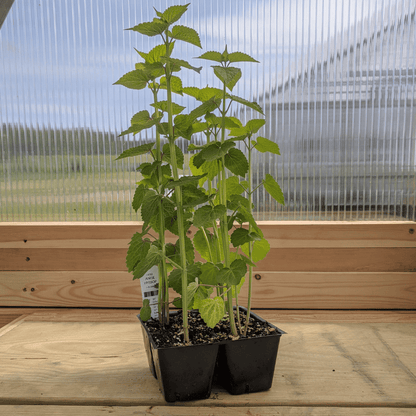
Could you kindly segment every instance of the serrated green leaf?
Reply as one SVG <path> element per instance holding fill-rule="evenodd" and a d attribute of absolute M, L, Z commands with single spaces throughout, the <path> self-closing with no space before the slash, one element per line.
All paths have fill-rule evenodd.
<path fill-rule="evenodd" d="M 264 259 L 269 251 L 270 250 L 270 246 L 267 240 L 263 238 L 264 239 L 262 239 L 258 241 L 254 241 L 253 245 L 252 254 L 252 261 L 255 263 Z M 242 251 L 248 256 L 249 256 L 249 244 L 251 243 L 247 243 L 242 246 L 241 247 Z"/>
<path fill-rule="evenodd" d="M 249 120 L 246 125 L 246 129 L 252 134 L 253 134 L 257 133 L 260 128 L 265 125 L 265 120 L 263 119 L 251 119 L 253 120 Z"/>
<path fill-rule="evenodd" d="M 144 197 L 141 208 L 141 214 L 142 220 L 146 223 L 148 223 L 153 216 L 157 214 L 161 201 L 161 196 L 155 193 L 154 191 L 148 190 Z"/>
<path fill-rule="evenodd" d="M 217 280 L 216 276 L 217 276 L 219 270 L 218 269 L 213 263 L 209 262 L 201 264 L 201 275 L 199 276 L 199 280 L 202 284 L 215 285 L 217 284 Z"/>
<path fill-rule="evenodd" d="M 237 102 L 255 110 L 256 111 L 264 115 L 263 111 L 260 105 L 255 102 L 251 102 L 240 97 L 228 94 L 227 93 L 227 98 L 231 99 L 233 101 Z"/>
<path fill-rule="evenodd" d="M 197 118 L 201 117 L 206 114 L 206 113 L 214 110 L 218 107 L 219 103 L 219 101 L 213 98 L 209 99 L 210 100 L 205 101 L 200 105 L 190 112 L 189 115 L 190 124 L 194 122 Z"/>
<path fill-rule="evenodd" d="M 178 269 L 174 269 L 169 276 L 169 287 L 173 288 L 178 294 L 182 295 L 182 271 Z M 195 281 L 197 277 L 201 274 L 200 267 L 195 263 L 187 266 L 187 285 Z"/>
<path fill-rule="evenodd" d="M 150 64 L 157 63 L 161 63 L 160 57 L 161 59 L 161 57 L 166 55 L 166 45 L 164 44 L 163 44 L 155 46 L 152 50 L 151 49 L 144 59 Z M 170 43 L 170 54 L 172 51 L 174 46 L 173 42 L 171 45 Z"/>
<path fill-rule="evenodd" d="M 143 201 L 144 197 L 147 192 L 147 190 L 143 185 L 139 185 L 136 189 L 133 197 L 132 206 L 135 211 L 136 213 L 140 207 Z"/>
<path fill-rule="evenodd" d="M 202 189 L 193 184 L 187 184 L 182 186 L 183 206 L 185 208 L 189 207 L 193 208 L 198 205 L 204 204 L 204 203 L 208 202 L 209 198 L 205 190 Z"/>
<path fill-rule="evenodd" d="M 262 137 L 257 137 L 257 141 L 255 145 L 255 148 L 259 151 L 263 153 L 268 152 L 275 154 L 280 155 L 280 150 L 278 145 L 274 142 L 266 138 Z"/>
<path fill-rule="evenodd" d="M 117 160 L 124 159 L 122 158 L 132 157 L 148 153 L 153 147 L 155 143 L 156 142 L 151 142 L 153 143 L 148 143 L 132 148 L 126 150 L 120 155 L 115 159 Z"/>
<path fill-rule="evenodd" d="M 196 58 L 198 59 L 202 59 L 209 60 L 217 62 L 222 62 L 222 58 L 221 53 L 214 51 L 208 51 Z"/>
<path fill-rule="evenodd" d="M 126 264 L 128 272 L 132 272 L 138 263 L 145 258 L 150 247 L 150 242 L 147 240 L 143 240 L 142 234 L 136 232 L 132 237 L 129 243 L 129 248 L 127 252 L 126 260 Z"/>
<path fill-rule="evenodd" d="M 230 91 L 232 91 L 232 90 L 242 75 L 241 70 L 238 68 L 231 67 L 213 66 L 215 75 L 221 80 Z"/>
<path fill-rule="evenodd" d="M 170 24 L 174 23 L 175 22 L 180 19 L 181 16 L 186 12 L 188 7 L 190 3 L 189 3 L 185 5 L 177 5 L 171 6 L 167 9 L 164 11 L 162 15 L 164 20 Z"/>
<path fill-rule="evenodd" d="M 149 113 L 146 109 L 135 114 L 131 119 L 131 124 L 142 124 L 151 120 L 151 118 Z"/>
<path fill-rule="evenodd" d="M 205 299 L 210 298 L 210 296 L 213 292 L 213 288 L 200 285 L 197 290 L 194 296 L 194 300 L 192 308 L 195 309 L 199 309 L 199 302 L 200 302 Z"/>
<path fill-rule="evenodd" d="M 234 247 L 237 247 L 242 245 L 252 240 L 249 237 L 249 230 L 242 228 L 237 228 L 232 234 L 230 238 L 232 243 Z"/>
<path fill-rule="evenodd" d="M 269 174 L 266 174 L 266 178 L 263 180 L 263 184 L 267 192 L 279 203 L 283 205 L 285 205 L 284 196 L 282 191 L 280 187 L 273 177 Z"/>
<path fill-rule="evenodd" d="M 151 37 L 162 34 L 168 27 L 169 25 L 170 24 L 159 19 L 155 19 L 151 22 L 145 22 L 128 29 L 126 30 L 130 30 L 135 31 L 147 36 Z"/>
<path fill-rule="evenodd" d="M 226 195 L 228 200 L 232 195 L 239 195 L 244 192 L 244 188 L 243 187 L 240 183 L 238 177 L 234 176 L 232 176 L 226 179 Z"/>
<path fill-rule="evenodd" d="M 158 101 L 160 102 L 149 104 L 152 106 L 157 109 L 162 110 L 160 111 L 167 112 L 168 110 L 168 102 L 166 101 Z M 172 102 L 172 114 L 175 115 L 180 114 L 185 108 L 185 107 Z"/>
<path fill-rule="evenodd" d="M 243 176 L 248 172 L 248 162 L 244 154 L 241 150 L 235 148 L 231 148 L 225 156 L 225 165 L 230 171 L 236 175 Z"/>
<path fill-rule="evenodd" d="M 240 203 L 241 199 L 239 202 L 238 210 L 243 216 L 245 220 L 245 222 L 249 222 L 249 223 L 258 234 L 263 238 L 263 234 L 261 230 L 258 226 L 253 216 L 250 211 L 247 207 L 247 205 L 241 202 Z"/>
<path fill-rule="evenodd" d="M 210 205 L 206 205 L 197 209 L 194 214 L 193 221 L 193 225 L 198 228 L 204 227 L 208 227 L 212 226 L 212 221 L 211 216 L 213 209 Z"/>
<path fill-rule="evenodd" d="M 149 299 L 143 299 L 143 305 L 141 309 L 140 310 L 140 319 L 144 322 L 148 321 L 151 317 L 151 311 Z"/>
<path fill-rule="evenodd" d="M 206 131 L 208 127 L 208 123 L 198 122 L 192 124 L 192 134 L 198 133 L 201 132 Z"/>
<path fill-rule="evenodd" d="M 167 189 L 172 189 L 177 186 L 183 186 L 192 183 L 199 182 L 200 179 L 208 175 L 204 174 L 201 174 L 203 175 L 191 176 L 184 176 L 180 178 L 176 181 L 170 181 L 166 186 Z"/>
<path fill-rule="evenodd" d="M 174 145 L 175 146 L 176 158 L 176 162 L 179 169 L 183 169 L 184 160 L 184 156 L 182 151 L 178 146 Z M 172 165 L 171 159 L 171 155 L 169 142 L 163 145 L 163 155 L 162 160 L 167 162 Z"/>
<path fill-rule="evenodd" d="M 222 284 L 233 285 L 238 285 L 246 273 L 247 271 L 247 266 L 245 262 L 241 259 L 237 259 L 232 262 L 229 268 L 225 267 L 218 272 L 217 279 L 218 283 Z"/>
<path fill-rule="evenodd" d="M 219 168 L 217 160 L 213 160 L 215 161 L 204 161 L 206 162 L 202 164 L 201 168 L 204 174 L 205 173 L 206 173 L 209 180 L 213 180 L 218 174 L 219 172 Z"/>
<path fill-rule="evenodd" d="M 138 70 L 142 71 L 145 75 L 147 79 L 147 82 L 152 81 L 161 76 L 165 73 L 164 70 L 163 64 L 159 62 L 149 64 L 151 63 L 144 62 L 146 63 L 136 63 L 135 65 L 135 69 Z"/>
<path fill-rule="evenodd" d="M 202 48 L 199 36 L 197 32 L 193 29 L 185 26 L 179 25 L 175 25 L 171 30 L 171 37 L 178 40 L 181 40 L 199 47 Z"/>
<path fill-rule="evenodd" d="M 253 62 L 258 63 L 260 62 L 256 60 L 250 56 L 244 53 L 238 52 L 228 53 L 228 61 L 232 63 L 237 62 Z"/>
<path fill-rule="evenodd" d="M 206 234 L 207 234 L 208 244 L 203 232 L 200 228 L 195 234 L 193 241 L 194 246 L 203 259 L 210 261 L 214 263 L 221 261 L 221 257 L 218 248 L 218 239 L 214 234 L 207 231 Z M 211 259 L 210 253 L 213 255 Z"/>
<path fill-rule="evenodd" d="M 198 73 L 200 73 L 202 67 L 195 67 L 191 65 L 187 61 L 179 59 L 169 57 L 169 58 L 165 57 L 161 57 L 161 62 L 164 63 L 169 63 L 171 66 L 171 71 L 175 71 L 175 72 L 179 71 L 181 67 L 192 70 Z"/>
<path fill-rule="evenodd" d="M 192 155 L 189 162 L 189 166 L 192 174 L 195 176 L 201 175 L 204 173 L 201 168 L 197 168 L 193 163 L 194 159 L 197 155 Z M 205 181 L 206 181 L 207 177 L 202 177 L 199 182 L 199 185 L 202 186 Z M 189 151 L 189 148 L 188 149 Z"/>
<path fill-rule="evenodd" d="M 172 75 L 170 84 L 172 91 L 172 92 L 176 93 L 182 96 L 182 81 L 179 77 L 173 76 Z M 163 89 L 167 89 L 166 78 L 167 77 L 162 77 L 160 80 L 160 88 Z"/>
<path fill-rule="evenodd" d="M 117 81 L 112 85 L 122 85 L 130 89 L 140 90 L 145 88 L 149 79 L 145 72 L 141 70 L 134 70 L 129 72 L 124 75 Z"/>
<path fill-rule="evenodd" d="M 145 258 L 137 264 L 133 272 L 134 276 L 133 279 L 138 279 L 145 275 L 151 267 L 159 264 L 162 260 L 162 256 L 160 250 L 152 244 L 147 253 Z"/>
<path fill-rule="evenodd" d="M 203 300 L 198 303 L 199 307 L 199 311 L 202 318 L 208 327 L 214 328 L 217 323 L 224 317 L 224 300 L 219 296 L 214 298 L 210 298 Z"/>

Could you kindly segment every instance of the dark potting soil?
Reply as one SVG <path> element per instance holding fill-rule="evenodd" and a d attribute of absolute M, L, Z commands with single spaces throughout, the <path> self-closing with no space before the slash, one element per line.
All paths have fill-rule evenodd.
<path fill-rule="evenodd" d="M 229 339 L 239 339 L 232 336 L 230 328 L 229 318 L 227 317 L 222 320 L 213 328 L 207 326 L 197 311 L 189 311 L 188 321 L 190 342 L 192 345 L 214 343 Z M 158 320 L 152 318 L 145 323 L 150 333 L 158 348 L 167 347 L 184 346 L 183 337 L 183 331 L 182 312 L 180 311 L 176 314 L 170 315 L 169 325 L 163 327 Z M 251 317 L 246 338 L 263 337 L 276 331 L 270 326 L 265 322 L 260 321 Z M 240 320 L 244 329 L 246 321 L 246 313 L 240 310 Z"/>

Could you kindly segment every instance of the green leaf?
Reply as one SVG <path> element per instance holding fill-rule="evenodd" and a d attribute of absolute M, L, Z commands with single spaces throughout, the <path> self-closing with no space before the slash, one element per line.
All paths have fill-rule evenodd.
<path fill-rule="evenodd" d="M 170 84 L 171 86 L 172 92 L 176 93 L 182 96 L 182 81 L 179 77 L 173 76 L 172 75 Z M 160 80 L 160 88 L 163 89 L 167 89 L 166 78 L 167 77 L 162 77 Z"/>
<path fill-rule="evenodd" d="M 200 313 L 202 318 L 208 327 L 214 328 L 217 323 L 224 317 L 224 300 L 219 296 L 214 298 L 210 298 L 203 300 L 198 303 Z"/>
<path fill-rule="evenodd" d="M 193 29 L 185 26 L 179 25 L 177 25 L 172 28 L 171 33 L 171 37 L 175 39 L 184 41 L 199 47 L 202 48 L 199 36 L 197 32 Z"/>
<path fill-rule="evenodd" d="M 151 317 L 151 311 L 149 299 L 143 299 L 143 305 L 141 309 L 140 310 L 140 319 L 144 322 L 148 321 Z"/>
<path fill-rule="evenodd" d="M 153 147 L 155 143 L 156 142 L 151 142 L 153 143 L 148 143 L 132 148 L 125 150 L 121 155 L 120 154 L 116 160 L 118 160 L 129 157 L 132 157 L 148 153 Z"/>
<path fill-rule="evenodd" d="M 166 101 L 158 101 L 160 102 L 149 104 L 152 106 L 157 109 L 162 110 L 160 111 L 167 112 L 168 110 L 168 102 Z M 185 108 L 185 107 L 172 102 L 172 114 L 175 115 L 180 114 Z"/>
<path fill-rule="evenodd" d="M 208 51 L 196 58 L 198 59 L 202 59 L 209 60 L 217 62 L 222 62 L 222 58 L 221 53 L 214 51 Z"/>
<path fill-rule="evenodd" d="M 150 243 L 147 239 L 143 241 L 143 237 L 141 233 L 136 232 L 131 239 L 129 243 L 129 248 L 127 252 L 126 260 L 126 264 L 128 272 L 132 272 L 138 263 L 145 258 L 150 247 Z"/>
<path fill-rule="evenodd" d="M 232 262 L 229 268 L 225 267 L 218 272 L 217 279 L 218 283 L 230 285 L 238 285 L 246 273 L 247 271 L 247 266 L 245 262 L 241 259 L 237 259 Z"/>
<path fill-rule="evenodd" d="M 190 3 L 189 3 L 185 5 L 178 5 L 172 6 L 165 10 L 162 15 L 163 19 L 170 24 L 174 23 L 175 22 L 180 19 L 181 16 L 186 12 L 188 7 Z"/>
<path fill-rule="evenodd" d="M 206 101 L 205 101 L 200 105 L 190 112 L 189 115 L 190 124 L 194 122 L 197 118 L 201 117 L 206 114 L 206 113 L 214 110 L 218 107 L 219 103 L 219 101 L 214 98 L 212 98 Z"/>
<path fill-rule="evenodd" d="M 144 197 L 141 208 L 141 212 L 142 220 L 146 223 L 148 223 L 153 216 L 157 214 L 161 201 L 161 196 L 157 194 L 153 191 L 148 190 Z"/>
<path fill-rule="evenodd" d="M 203 175 L 193 176 L 184 176 L 180 178 L 176 181 L 170 181 L 166 186 L 167 189 L 172 189 L 176 187 L 177 186 L 183 186 L 192 183 L 199 182 L 200 179 L 206 176 L 206 174 L 201 174 Z"/>
<path fill-rule="evenodd" d="M 157 78 L 161 76 L 165 73 L 163 65 L 161 62 L 152 63 L 152 64 L 146 62 L 144 63 L 136 63 L 135 65 L 135 69 L 138 70 L 142 71 L 145 75 L 147 79 L 150 85 L 149 81 L 153 81 Z"/>
<path fill-rule="evenodd" d="M 244 190 L 243 186 L 240 183 L 238 177 L 234 176 L 232 176 L 226 179 L 226 193 L 227 199 L 233 195 L 240 195 Z"/>
<path fill-rule="evenodd" d="M 244 53 L 238 52 L 228 53 L 228 58 L 229 62 L 233 63 L 234 62 L 254 62 L 258 63 L 260 62 L 256 60 L 250 56 Z"/>
<path fill-rule="evenodd" d="M 165 44 L 161 44 L 156 46 L 144 57 L 145 61 L 151 64 L 154 63 L 161 63 L 160 57 L 161 59 L 161 57 L 166 55 L 166 46 Z M 170 48 L 170 52 L 172 52 L 173 46 L 171 43 Z"/>
<path fill-rule="evenodd" d="M 218 240 L 216 236 L 210 232 L 206 232 L 208 239 L 208 244 L 205 238 L 203 231 L 200 228 L 195 234 L 193 241 L 194 246 L 203 259 L 216 263 L 222 260 L 218 251 Z M 213 258 L 210 257 L 210 251 L 209 249 L 210 247 Z"/>
<path fill-rule="evenodd" d="M 149 249 L 144 259 L 138 263 L 133 272 L 134 276 L 133 279 L 138 279 L 145 275 L 151 267 L 157 265 L 161 262 L 162 258 L 161 252 L 156 246 L 152 245 Z"/>
<path fill-rule="evenodd" d="M 197 290 L 194 296 L 194 302 L 192 308 L 195 309 L 199 309 L 199 302 L 200 302 L 205 299 L 210 298 L 210 296 L 213 292 L 213 288 L 200 285 Z"/>
<path fill-rule="evenodd" d="M 182 294 L 182 271 L 178 269 L 174 269 L 169 276 L 169 287 L 173 288 L 178 294 Z M 195 281 L 197 277 L 201 274 L 200 267 L 196 264 L 192 264 L 187 267 L 187 285 Z"/>
<path fill-rule="evenodd" d="M 280 155 L 280 150 L 278 145 L 274 142 L 266 138 L 262 137 L 257 137 L 257 143 L 255 144 L 255 148 L 259 151 L 263 153 L 268 152 L 275 154 Z"/>
<path fill-rule="evenodd" d="M 187 287 L 187 295 L 188 309 L 192 306 L 194 299 L 195 294 L 197 291 L 199 286 L 197 282 L 191 282 Z"/>
<path fill-rule="evenodd" d="M 265 125 L 265 120 L 263 119 L 251 119 L 253 120 L 249 120 L 246 125 L 246 129 L 252 134 L 253 134 L 257 133 L 260 128 Z"/>
<path fill-rule="evenodd" d="M 282 191 L 279 185 L 278 184 L 270 174 L 266 174 L 266 177 L 264 181 L 263 179 L 263 184 L 267 192 L 278 202 L 283 205 L 285 205 L 284 196 Z"/>
<path fill-rule="evenodd" d="M 136 189 L 133 197 L 132 206 L 135 211 L 136 212 L 137 212 L 141 205 L 143 201 L 144 197 L 148 190 L 142 185 L 139 185 Z"/>
<path fill-rule="evenodd" d="M 209 199 L 209 198 L 205 190 L 202 189 L 193 184 L 186 184 L 181 187 L 182 191 L 183 201 L 183 207 L 189 207 L 193 208 L 198 205 L 206 203 Z"/>
<path fill-rule="evenodd" d="M 182 151 L 178 146 L 174 145 L 175 146 L 176 158 L 177 167 L 180 169 L 183 169 L 184 160 L 184 156 Z M 170 147 L 169 143 L 165 143 L 162 150 L 163 151 L 163 155 L 162 160 L 167 162 L 172 165 Z"/>
<path fill-rule="evenodd" d="M 234 247 L 237 247 L 242 245 L 252 240 L 249 237 L 249 230 L 242 228 L 237 228 L 232 234 L 230 238 L 232 243 Z"/>
<path fill-rule="evenodd" d="M 168 28 L 169 24 L 168 22 L 165 22 L 159 19 L 155 19 L 151 22 L 145 22 L 128 29 L 126 30 L 132 30 L 140 33 L 144 35 L 152 37 L 161 34 Z"/>
<path fill-rule="evenodd" d="M 252 261 L 255 263 L 265 258 L 270 249 L 270 246 L 267 240 L 263 238 L 264 239 L 262 239 L 258 241 L 254 241 L 253 245 L 252 254 Z M 242 246 L 241 247 L 242 251 L 248 256 L 249 256 L 249 244 L 251 243 L 247 243 Z"/>
<path fill-rule="evenodd" d="M 131 119 L 131 124 L 142 124 L 147 122 L 152 119 L 151 118 L 149 113 L 146 109 L 135 114 Z"/>
<path fill-rule="evenodd" d="M 134 70 L 129 72 L 124 75 L 117 81 L 112 85 L 122 85 L 130 89 L 134 89 L 139 90 L 145 88 L 149 79 L 145 72 L 141 70 Z"/>
<path fill-rule="evenodd" d="M 218 269 L 213 263 L 207 262 L 208 263 L 203 263 L 201 266 L 201 275 L 199 276 L 199 280 L 201 284 L 216 285 L 217 283 L 217 275 L 219 271 Z"/>
<path fill-rule="evenodd" d="M 212 220 L 211 215 L 213 210 L 211 206 L 210 205 L 206 205 L 197 209 L 194 214 L 193 221 L 193 225 L 198 228 L 204 227 L 208 227 L 212 226 Z"/>
<path fill-rule="evenodd" d="M 219 172 L 219 168 L 218 164 L 216 160 L 210 162 L 208 161 L 204 161 L 206 162 L 202 164 L 201 168 L 204 173 L 206 173 L 209 180 L 213 180 L 218 174 Z"/>
<path fill-rule="evenodd" d="M 248 162 L 245 156 L 241 150 L 235 148 L 231 148 L 225 156 L 225 165 L 230 171 L 236 175 L 243 176 L 248 172 Z"/>
<path fill-rule="evenodd" d="M 227 98 L 231 99 L 233 101 L 237 102 L 255 110 L 264 115 L 263 111 L 260 105 L 255 102 L 250 102 L 240 97 L 228 94 L 227 93 Z"/>
<path fill-rule="evenodd" d="M 202 67 L 195 67 L 189 64 L 187 61 L 179 59 L 173 58 L 161 57 L 161 62 L 164 63 L 170 63 L 172 66 L 171 70 L 176 72 L 180 70 L 181 66 L 182 67 L 195 71 L 195 72 L 200 73 Z"/>
<path fill-rule="evenodd" d="M 223 82 L 230 91 L 232 91 L 232 90 L 238 81 L 241 77 L 242 74 L 240 69 L 238 68 L 231 67 L 213 66 L 215 75 Z"/>

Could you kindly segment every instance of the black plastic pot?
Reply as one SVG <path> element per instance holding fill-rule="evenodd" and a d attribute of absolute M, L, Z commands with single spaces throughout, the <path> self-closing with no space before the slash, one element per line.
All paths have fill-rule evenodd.
<path fill-rule="evenodd" d="M 195 400 L 209 398 L 213 379 L 225 388 L 232 394 L 240 394 L 269 390 L 272 384 L 280 337 L 286 333 L 268 322 L 268 325 L 276 330 L 273 333 L 264 337 L 250 338 L 242 338 L 236 341 L 227 340 L 212 344 L 204 344 L 181 347 L 157 348 L 145 325 L 138 316 L 141 324 L 150 371 L 158 380 L 160 389 L 167 402 Z M 267 322 L 252 312 L 250 316 L 262 322 Z M 245 307 L 240 309 L 246 311 Z M 174 314 L 179 312 L 170 312 Z"/>
<path fill-rule="evenodd" d="M 168 402 L 197 400 L 201 399 L 205 399 L 210 396 L 215 367 L 219 348 L 219 344 L 204 344 L 181 347 L 158 348 L 151 337 L 146 327 L 138 315 L 139 319 L 142 324 L 142 330 L 144 338 L 144 342 L 150 370 L 157 379 L 164 398 Z"/>
<path fill-rule="evenodd" d="M 216 373 L 216 382 L 220 384 L 230 393 L 235 395 L 253 392 L 265 391 L 271 388 L 272 384 L 279 344 L 281 335 L 286 333 L 272 324 L 268 323 L 269 327 L 274 328 L 274 332 L 268 336 L 252 338 L 244 338 L 234 341 L 224 341 L 220 347 L 217 360 Z M 251 311 L 250 316 L 261 322 L 267 322 Z M 240 310 L 248 311 L 245 308 L 240 307 Z"/>

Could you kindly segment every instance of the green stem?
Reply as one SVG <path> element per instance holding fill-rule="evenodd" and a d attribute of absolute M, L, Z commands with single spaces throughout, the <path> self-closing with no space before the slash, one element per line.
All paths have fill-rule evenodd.
<path fill-rule="evenodd" d="M 162 261 L 159 266 L 159 276 L 158 305 L 159 319 L 162 325 L 167 325 L 169 322 L 169 303 L 168 280 L 165 260 Z M 165 249 L 165 236 L 164 215 L 162 205 L 159 206 L 159 216 L 160 220 L 159 227 L 159 240 L 161 247 L 163 259 L 164 259 L 166 254 Z M 161 143 L 160 134 L 156 129 L 156 160 L 161 163 Z M 158 165 L 158 171 L 159 193 L 161 193 L 162 181 L 163 178 L 161 165 Z M 158 102 L 156 86 L 153 86 L 152 90 L 155 104 Z M 159 116 L 159 111 L 157 108 L 155 112 L 157 118 Z"/>
<path fill-rule="evenodd" d="M 175 190 L 177 210 L 177 219 L 179 235 L 179 243 L 182 273 L 182 308 L 183 320 L 184 340 L 185 344 L 189 343 L 188 312 L 187 285 L 187 265 L 185 245 L 185 233 L 182 198 L 182 191 L 180 186 L 176 186 Z M 167 107 L 169 132 L 169 142 L 170 154 L 173 177 L 176 182 L 179 178 L 176 155 L 176 151 L 174 141 L 173 118 L 172 109 L 172 100 L 171 77 L 170 63 L 167 61 L 166 68 Z M 170 57 L 170 43 L 168 37 L 168 31 L 166 30 L 165 34 L 166 38 L 165 42 L 166 46 L 166 56 Z"/>
<path fill-rule="evenodd" d="M 252 158 L 252 148 L 250 144 L 250 137 L 248 137 L 248 144 L 249 142 L 248 151 L 248 160 L 249 164 L 248 177 L 248 188 L 249 210 L 250 214 L 252 214 L 252 170 L 251 166 Z M 246 322 L 244 330 L 244 336 L 246 336 L 248 328 L 251 309 L 252 287 L 253 267 L 249 265 L 249 274 L 248 297 Z M 249 243 L 249 258 L 252 263 L 252 255 L 253 243 L 251 240 Z M 249 223 L 249 232 L 251 232 L 253 227 Z"/>
<path fill-rule="evenodd" d="M 229 253 L 230 245 L 228 230 L 228 222 L 227 213 L 226 211 L 220 221 L 220 226 L 222 235 L 225 267 L 230 267 L 230 257 Z M 225 156 L 221 157 L 220 170 L 220 181 L 221 185 L 220 194 L 220 202 L 227 207 L 226 185 Z M 238 335 L 233 312 L 233 302 L 232 291 L 228 289 L 226 306 L 229 314 L 231 332 L 234 337 Z M 221 143 L 224 143 L 225 139 L 225 127 L 226 105 L 226 86 L 223 82 L 223 97 L 222 102 L 223 106 L 222 111 Z"/>

